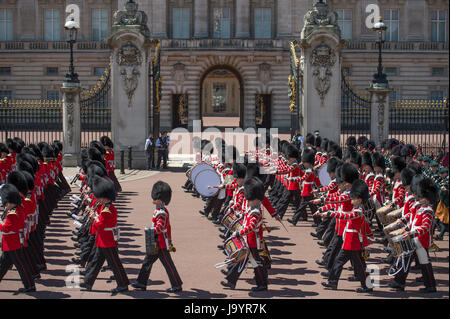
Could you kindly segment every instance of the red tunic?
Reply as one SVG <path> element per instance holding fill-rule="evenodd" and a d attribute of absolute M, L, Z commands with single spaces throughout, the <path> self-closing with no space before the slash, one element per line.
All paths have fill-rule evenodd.
<path fill-rule="evenodd" d="M 414 214 L 408 214 L 405 218 L 408 222 L 408 226 L 410 227 L 412 236 L 418 238 L 423 248 L 428 249 L 432 241 L 432 227 L 434 216 L 434 211 L 430 205 L 417 205 L 417 212 Z"/>
<path fill-rule="evenodd" d="M 93 225 L 96 231 L 96 236 L 95 247 L 107 248 L 114 247 L 117 245 L 111 228 L 115 228 L 117 225 L 117 211 L 112 203 L 105 205 L 101 206 L 100 212 Z"/>
<path fill-rule="evenodd" d="M 301 170 L 297 162 L 298 161 L 293 161 L 290 165 L 286 165 L 281 168 L 278 169 L 278 173 L 284 175 L 288 175 L 285 177 L 290 178 L 296 178 L 300 176 L 301 174 Z M 289 190 L 297 190 L 299 189 L 299 185 L 298 181 L 285 181 L 287 182 L 286 187 Z"/>
<path fill-rule="evenodd" d="M 171 227 L 169 217 L 169 212 L 165 207 L 161 207 L 156 209 L 153 215 L 152 221 L 152 225 L 155 229 L 155 232 L 158 236 L 159 249 L 163 249 L 168 248 L 169 241 L 171 240 Z"/>
<path fill-rule="evenodd" d="M 241 228 L 238 232 L 239 236 L 246 236 L 247 242 L 249 248 L 255 248 L 260 249 L 260 244 L 263 238 L 262 223 L 263 219 L 261 210 L 259 205 L 255 207 L 249 207 L 246 211 L 244 217 L 243 223 Z"/>
<path fill-rule="evenodd" d="M 346 190 L 341 195 L 334 197 L 329 197 L 325 200 L 327 204 L 320 209 L 324 212 L 334 208 L 339 212 L 347 213 L 353 211 L 353 205 L 351 204 L 350 191 Z M 338 215 L 335 228 L 335 232 L 338 236 L 342 236 L 348 220 L 338 218 Z"/>
<path fill-rule="evenodd" d="M 365 218 L 364 211 L 362 207 L 355 207 L 349 212 L 345 212 L 341 211 L 329 213 L 330 217 L 335 217 L 341 220 L 346 220 L 347 222 L 343 232 L 343 244 L 342 249 L 347 250 L 362 250 L 363 247 L 366 247 L 370 244 L 366 236 L 364 226 Z"/>
<path fill-rule="evenodd" d="M 403 185 L 401 180 L 400 179 L 394 182 L 393 193 L 392 201 L 396 206 L 400 208 L 404 206 L 405 196 L 405 188 Z"/>
<path fill-rule="evenodd" d="M 114 171 L 115 167 L 114 168 L 115 159 L 115 155 L 113 150 L 108 150 L 107 152 L 106 150 L 105 159 L 106 168 L 107 172 L 109 172 Z"/>
<path fill-rule="evenodd" d="M 2 233 L 2 251 L 11 251 L 16 250 L 21 248 L 19 232 L 23 225 L 23 219 L 16 211 L 16 209 L 12 209 L 7 213 L 4 221 L 0 223 L 0 230 Z"/>

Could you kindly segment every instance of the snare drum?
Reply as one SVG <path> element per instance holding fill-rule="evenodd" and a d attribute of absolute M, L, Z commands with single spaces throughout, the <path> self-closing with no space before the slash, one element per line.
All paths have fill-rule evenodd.
<path fill-rule="evenodd" d="M 240 237 L 232 237 L 227 240 L 224 245 L 224 250 L 229 260 L 235 263 L 239 263 L 244 260 L 247 255 L 249 251 L 249 250 L 244 238 Z"/>
<path fill-rule="evenodd" d="M 365 216 L 367 220 L 371 221 L 372 220 L 374 216 L 376 211 L 376 207 L 374 202 L 371 198 L 367 200 L 364 205 Z"/>
<path fill-rule="evenodd" d="M 230 226 L 236 218 L 234 212 L 230 211 L 222 218 L 221 224 L 227 229 L 231 228 L 230 227 Z"/>
<path fill-rule="evenodd" d="M 242 227 L 243 223 L 241 222 L 243 222 L 243 218 L 238 218 L 240 219 L 235 219 L 231 225 L 230 226 L 230 231 L 233 232 L 237 231 L 238 230 Z"/>
<path fill-rule="evenodd" d="M 401 223 L 394 222 L 384 227 L 384 231 L 387 236 L 387 237 L 391 238 L 396 236 L 400 233 L 405 229 L 405 226 Z"/>
<path fill-rule="evenodd" d="M 387 218 L 386 219 L 386 215 L 394 210 L 394 208 L 390 205 L 386 205 L 376 210 L 376 214 L 379 220 L 383 226 L 385 226 L 389 224 L 389 222 Z"/>
<path fill-rule="evenodd" d="M 396 209 L 386 215 L 386 219 L 388 220 L 389 224 L 394 222 L 398 220 L 402 215 L 402 211 L 403 209 L 399 208 L 401 209 Z"/>
<path fill-rule="evenodd" d="M 395 257 L 400 257 L 398 256 L 406 255 L 406 256 L 411 254 L 415 251 L 416 247 L 416 246 L 413 239 L 412 238 L 404 239 L 402 235 L 399 235 L 392 238 L 393 245 L 392 250 Z"/>

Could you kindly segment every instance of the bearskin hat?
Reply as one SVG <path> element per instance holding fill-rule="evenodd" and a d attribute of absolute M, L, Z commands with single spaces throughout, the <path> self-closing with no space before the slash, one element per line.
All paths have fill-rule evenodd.
<path fill-rule="evenodd" d="M 244 164 L 238 163 L 233 163 L 232 167 L 233 175 L 234 178 L 240 178 L 244 179 L 246 175 L 246 167 Z"/>
<path fill-rule="evenodd" d="M 43 161 L 43 157 L 42 153 L 40 149 L 37 145 L 33 144 L 29 144 L 28 147 L 33 150 L 33 151 L 35 154 L 36 158 L 40 160 L 41 161 Z"/>
<path fill-rule="evenodd" d="M 350 163 L 358 165 L 358 167 L 361 167 L 362 162 L 362 158 L 361 154 L 357 152 L 358 153 L 351 154 L 350 159 Z"/>
<path fill-rule="evenodd" d="M 361 146 L 365 145 L 363 144 L 369 139 L 365 136 L 361 136 L 359 137 L 358 137 L 357 141 L 357 145 Z"/>
<path fill-rule="evenodd" d="M 34 172 L 33 175 L 38 172 L 39 168 L 39 164 L 35 157 L 32 155 L 28 153 L 21 153 L 16 156 L 16 162 L 18 163 L 22 162 L 26 162 L 31 165 L 32 168 Z"/>
<path fill-rule="evenodd" d="M 6 140 L 6 144 L 9 150 L 10 150 L 14 153 L 20 153 L 21 149 L 19 144 L 15 141 L 14 140 L 9 138 L 9 139 Z"/>
<path fill-rule="evenodd" d="M 344 163 L 341 168 L 341 175 L 342 181 L 352 184 L 355 180 L 359 179 L 359 173 L 355 166 L 349 163 Z"/>
<path fill-rule="evenodd" d="M 386 165 L 384 157 L 380 153 L 376 152 L 371 154 L 372 162 L 373 167 L 379 167 L 385 170 Z"/>
<path fill-rule="evenodd" d="M 103 163 L 104 165 L 104 159 L 102 158 L 102 154 L 97 148 L 93 147 L 92 147 L 88 149 L 88 153 L 90 161 L 91 160 L 95 160 Z"/>
<path fill-rule="evenodd" d="M 345 150 L 343 157 L 344 160 L 352 158 L 351 157 L 351 156 L 358 153 L 357 149 L 353 146 L 348 146 Z"/>
<path fill-rule="evenodd" d="M 373 151 L 376 147 L 376 145 L 374 141 L 370 140 L 366 140 L 363 144 L 363 148 L 369 151 Z"/>
<path fill-rule="evenodd" d="M 214 150 L 213 144 L 208 140 L 202 140 L 201 143 L 201 149 L 203 153 L 208 153 L 212 154 Z"/>
<path fill-rule="evenodd" d="M 246 180 L 243 185 L 244 187 L 244 196 L 247 201 L 251 201 L 257 199 L 261 201 L 264 200 L 265 195 L 265 191 L 264 184 L 257 178 L 253 177 Z"/>
<path fill-rule="evenodd" d="M 294 145 L 290 144 L 289 143 L 286 149 L 286 154 L 287 158 L 295 158 L 297 159 L 300 155 L 299 151 Z"/>
<path fill-rule="evenodd" d="M 415 175 L 416 175 L 415 171 L 409 168 L 406 168 L 401 171 L 400 176 L 402 183 L 404 187 L 411 185 L 412 180 Z"/>
<path fill-rule="evenodd" d="M 55 157 L 55 153 L 53 147 L 47 144 L 44 144 L 41 150 L 42 154 L 42 156 L 47 159 L 54 159 Z"/>
<path fill-rule="evenodd" d="M 234 161 L 238 161 L 239 157 L 240 157 L 239 152 L 236 147 L 230 145 L 226 147 L 225 152 L 226 158 L 225 156 L 227 162 Z"/>
<path fill-rule="evenodd" d="M 308 163 L 312 165 L 314 165 L 315 161 L 315 153 L 313 150 L 309 149 L 305 149 L 304 151 L 303 149 L 301 160 L 302 163 Z"/>
<path fill-rule="evenodd" d="M 407 166 L 409 168 L 413 170 L 417 174 L 422 174 L 422 167 L 419 163 L 412 161 L 414 162 L 410 162 Z"/>
<path fill-rule="evenodd" d="M 424 179 L 424 176 L 420 174 L 415 174 L 417 175 L 414 175 L 411 181 L 411 192 L 415 195 L 417 196 L 418 194 L 418 186 L 420 182 Z"/>
<path fill-rule="evenodd" d="M 87 170 L 86 175 L 87 173 L 88 178 L 93 176 L 96 175 L 100 176 L 101 177 L 107 176 L 107 172 L 105 167 L 101 162 L 93 160 L 90 160 L 87 166 Z"/>
<path fill-rule="evenodd" d="M 262 180 L 260 172 L 260 168 L 261 168 L 259 163 L 248 163 L 246 170 L 246 174 L 245 179 L 249 179 L 250 178 L 255 177 L 261 180 Z"/>
<path fill-rule="evenodd" d="M 328 148 L 328 146 L 329 140 L 326 138 L 325 137 L 322 141 L 321 145 L 320 143 L 320 148 L 324 149 L 325 150 L 329 149 Z"/>
<path fill-rule="evenodd" d="M 391 163 L 392 167 L 392 171 L 395 173 L 400 173 L 406 166 L 406 162 L 404 158 L 399 156 L 396 156 L 392 158 Z"/>
<path fill-rule="evenodd" d="M 388 140 L 386 145 L 386 149 L 391 150 L 398 145 L 399 145 L 399 141 L 397 139 L 393 138 Z"/>
<path fill-rule="evenodd" d="M 314 145 L 315 143 L 314 144 L 315 140 L 315 136 L 310 133 L 308 133 L 305 138 L 305 143 L 307 144 Z"/>
<path fill-rule="evenodd" d="M 20 205 L 22 201 L 22 197 L 20 195 L 18 190 L 14 185 L 10 184 L 5 184 L 1 186 L 0 187 L 0 200 L 2 204 L 2 205 L 6 205 L 8 203 L 14 204 L 18 206 L 19 205 Z"/>
<path fill-rule="evenodd" d="M 29 191 L 27 182 L 25 177 L 23 173 L 19 171 L 13 171 L 8 174 L 7 179 L 7 183 L 10 184 L 14 185 L 21 194 L 26 195 Z"/>
<path fill-rule="evenodd" d="M 346 146 L 349 147 L 349 146 L 356 147 L 357 143 L 356 138 L 355 136 L 349 136 L 346 140 Z"/>
<path fill-rule="evenodd" d="M 408 156 L 413 158 L 416 153 L 416 149 L 414 145 L 408 144 L 403 147 L 401 151 L 401 156 L 406 157 Z"/>
<path fill-rule="evenodd" d="M 400 154 L 402 154 L 402 151 L 404 147 L 404 146 L 400 144 L 395 146 L 392 149 L 392 154 L 395 156 L 404 156 Z"/>
<path fill-rule="evenodd" d="M 17 163 L 17 169 L 22 172 L 28 172 L 33 178 L 35 173 L 33 168 L 31 164 L 26 161 L 22 161 Z"/>
<path fill-rule="evenodd" d="M 439 196 L 439 190 L 435 182 L 430 178 L 424 178 L 418 183 L 417 188 L 417 197 L 420 198 L 425 198 L 433 205 L 437 203 Z"/>
<path fill-rule="evenodd" d="M 168 183 L 162 181 L 158 181 L 153 185 L 152 189 L 151 196 L 153 200 L 160 200 L 166 205 L 170 204 L 172 193 L 172 191 Z"/>
<path fill-rule="evenodd" d="M 279 150 L 282 154 L 286 155 L 287 153 L 287 148 L 289 144 L 290 146 L 290 143 L 285 140 L 280 141 Z"/>
<path fill-rule="evenodd" d="M 33 176 L 27 171 L 21 171 L 21 172 L 25 178 L 27 184 L 28 192 L 32 191 L 34 189 L 35 185 L 35 180 Z"/>
<path fill-rule="evenodd" d="M 107 154 L 106 153 L 106 151 L 103 145 L 98 141 L 91 141 L 90 144 L 90 148 L 95 148 L 103 155 Z"/>
<path fill-rule="evenodd" d="M 63 146 L 62 142 L 58 140 L 54 140 L 53 144 L 58 148 L 59 152 L 62 152 L 63 150 Z"/>
<path fill-rule="evenodd" d="M 0 153 L 4 153 L 9 154 L 9 150 L 7 146 L 3 143 L 0 143 Z"/>
<path fill-rule="evenodd" d="M 316 147 L 320 147 L 322 142 L 322 138 L 319 136 L 315 136 L 314 141 L 314 146 Z"/>
<path fill-rule="evenodd" d="M 338 166 L 342 164 L 342 161 L 336 158 L 330 158 L 327 162 L 327 172 L 330 173 L 335 173 Z"/>
<path fill-rule="evenodd" d="M 94 195 L 96 199 L 102 198 L 106 198 L 110 200 L 111 201 L 115 201 L 116 197 L 116 192 L 115 188 L 114 183 L 112 180 L 98 176 L 93 176 L 91 179 L 91 187 Z"/>
<path fill-rule="evenodd" d="M 364 202 L 366 202 L 369 198 L 369 190 L 368 186 L 365 181 L 358 179 L 356 179 L 352 184 L 350 192 L 350 197 L 354 199 L 356 198 L 360 198 Z"/>
<path fill-rule="evenodd" d="M 337 144 L 331 141 L 329 143 L 328 149 L 328 153 L 330 157 L 336 157 L 340 159 L 342 159 L 342 148 Z"/>
<path fill-rule="evenodd" d="M 114 148 L 114 145 L 111 139 L 107 136 L 102 136 L 100 139 L 101 144 L 104 146 L 106 146 L 110 148 Z"/>
<path fill-rule="evenodd" d="M 340 184 L 340 183 L 344 182 L 343 178 L 342 177 L 342 171 L 343 163 L 341 162 L 339 163 L 338 163 L 335 170 L 336 178 L 336 183 Z"/>
<path fill-rule="evenodd" d="M 215 144 L 216 149 L 221 149 L 226 147 L 226 143 L 225 140 L 224 140 L 220 137 L 216 137 L 214 141 L 214 146 Z"/>
<path fill-rule="evenodd" d="M 366 165 L 371 167 L 372 168 L 373 168 L 372 157 L 370 153 L 366 152 L 364 154 L 363 152 L 361 163 L 363 164 L 361 165 Z"/>

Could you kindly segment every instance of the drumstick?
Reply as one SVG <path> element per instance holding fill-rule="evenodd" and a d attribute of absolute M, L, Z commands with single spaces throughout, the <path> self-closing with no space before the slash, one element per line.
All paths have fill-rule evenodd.
<path fill-rule="evenodd" d="M 282 220 L 279 220 L 279 221 L 286 231 L 288 232 L 288 230 L 283 223 Z"/>

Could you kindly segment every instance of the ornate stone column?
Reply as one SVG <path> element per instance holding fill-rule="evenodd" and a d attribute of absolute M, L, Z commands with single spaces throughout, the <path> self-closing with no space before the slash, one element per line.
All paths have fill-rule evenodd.
<path fill-rule="evenodd" d="M 116 12 L 113 19 L 112 34 L 108 39 L 108 44 L 112 51 L 110 59 L 111 65 L 111 117 L 112 137 L 117 155 L 122 149 L 128 154 L 128 148 L 132 147 L 132 169 L 145 169 L 145 154 L 144 150 L 145 140 L 149 132 L 149 125 L 148 121 L 151 102 L 149 75 L 152 59 L 151 48 L 156 42 L 150 39 L 150 32 L 147 26 L 147 16 L 143 11 L 139 11 L 137 3 L 129 2 L 125 6 L 125 10 Z"/>
<path fill-rule="evenodd" d="M 81 88 L 79 83 L 74 83 L 64 82 L 61 89 L 63 105 L 63 165 L 67 167 L 75 167 L 81 165 L 81 160 L 80 156 L 81 150 L 81 127 L 80 104 L 80 96 Z"/>
<path fill-rule="evenodd" d="M 389 130 L 389 93 L 393 90 L 388 88 L 375 88 L 373 87 L 367 90 L 370 92 L 371 106 L 371 117 L 370 138 L 378 145 L 384 140 L 388 138 Z"/>
<path fill-rule="evenodd" d="M 299 46 L 301 50 L 300 67 L 303 72 L 303 95 L 300 102 L 303 119 L 303 126 L 299 128 L 304 136 L 308 133 L 312 133 L 315 130 L 320 130 L 321 135 L 339 143 L 341 127 L 340 119 L 341 111 L 341 54 L 342 42 L 340 34 L 340 30 L 337 24 L 337 13 L 328 11 L 328 5 L 321 2 L 314 4 L 314 8 L 306 14 L 304 18 L 305 24 L 302 31 Z"/>

